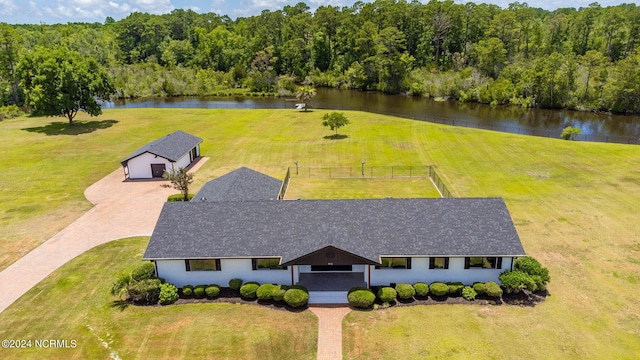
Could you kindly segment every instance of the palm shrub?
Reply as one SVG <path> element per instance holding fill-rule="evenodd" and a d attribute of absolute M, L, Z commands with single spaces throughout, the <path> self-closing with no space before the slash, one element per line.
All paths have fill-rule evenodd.
<path fill-rule="evenodd" d="M 390 287 L 381 287 L 378 291 L 377 295 L 381 302 L 386 303 L 390 303 L 396 300 L 397 294 L 396 290 L 394 288 Z"/>
<path fill-rule="evenodd" d="M 168 283 L 164 283 L 160 285 L 159 301 L 161 305 L 168 305 L 174 303 L 178 298 L 178 290 L 176 286 Z"/>
<path fill-rule="evenodd" d="M 256 292 L 260 285 L 258 283 L 254 282 L 248 282 L 240 287 L 240 294 L 243 298 L 248 299 L 255 299 L 256 297 Z"/>
<path fill-rule="evenodd" d="M 295 308 L 303 306 L 308 303 L 309 295 L 308 293 L 301 289 L 292 288 L 287 290 L 284 295 L 284 301 L 290 306 Z"/>
<path fill-rule="evenodd" d="M 431 284 L 430 283 L 429 289 L 431 294 L 435 296 L 444 296 L 448 294 L 449 292 L 449 287 L 447 284 L 440 282 L 435 282 Z"/>
<path fill-rule="evenodd" d="M 372 306 L 375 300 L 376 296 L 371 290 L 367 289 L 363 289 L 361 290 L 355 290 L 348 294 L 348 301 L 350 305 L 356 308 L 364 309 L 368 308 Z"/>
<path fill-rule="evenodd" d="M 118 275 L 118 276 L 115 282 L 113 283 L 110 291 L 112 295 L 118 296 L 122 300 L 126 300 L 129 296 L 129 286 L 131 282 L 131 277 L 129 273 L 122 273 Z"/>
<path fill-rule="evenodd" d="M 240 289 L 243 283 L 243 280 L 241 279 L 235 278 L 230 280 L 229 280 L 228 284 L 230 289 L 235 290 L 237 290 L 236 291 Z"/>
<path fill-rule="evenodd" d="M 461 293 L 464 299 L 470 301 L 474 300 L 477 295 L 477 293 L 472 286 L 466 286 L 462 289 Z"/>
<path fill-rule="evenodd" d="M 216 284 L 212 284 L 208 286 L 205 289 L 206 296 L 211 299 L 215 298 L 216 297 L 220 294 L 220 287 Z"/>
<path fill-rule="evenodd" d="M 425 297 L 428 295 L 429 291 L 429 285 L 423 282 L 418 282 L 412 285 L 415 290 L 415 295 L 419 297 Z"/>
<path fill-rule="evenodd" d="M 485 292 L 487 296 L 495 298 L 499 298 L 503 295 L 503 291 L 497 283 L 493 282 L 486 282 L 485 285 Z"/>
<path fill-rule="evenodd" d="M 412 299 L 415 295 L 416 294 L 416 290 L 414 288 L 411 284 L 402 283 L 396 285 L 395 289 L 397 293 L 398 298 L 404 300 Z"/>

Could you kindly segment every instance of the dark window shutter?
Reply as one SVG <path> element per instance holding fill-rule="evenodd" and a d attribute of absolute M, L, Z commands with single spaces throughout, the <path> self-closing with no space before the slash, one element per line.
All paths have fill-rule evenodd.
<path fill-rule="evenodd" d="M 191 271 L 190 267 L 190 263 L 189 260 L 185 260 L 185 267 L 186 271 Z"/>
<path fill-rule="evenodd" d="M 444 260 L 444 269 L 448 269 L 449 267 L 449 257 L 445 257 Z"/>
<path fill-rule="evenodd" d="M 252 264 L 252 270 L 257 270 L 257 259 L 253 258 L 252 260 L 251 258 Z"/>
<path fill-rule="evenodd" d="M 496 269 L 502 269 L 502 257 L 497 257 L 496 265 Z"/>
<path fill-rule="evenodd" d="M 411 269 L 411 259 L 412 258 L 408 257 L 406 259 L 406 269 Z"/>
<path fill-rule="evenodd" d="M 215 259 L 216 269 L 217 271 L 221 271 L 221 263 L 220 259 Z"/>
<path fill-rule="evenodd" d="M 469 269 L 470 265 L 470 259 L 469 257 L 465 257 L 465 260 L 464 269 Z"/>
<path fill-rule="evenodd" d="M 434 269 L 435 267 L 435 259 L 432 257 L 430 257 L 429 262 L 429 269 Z"/>

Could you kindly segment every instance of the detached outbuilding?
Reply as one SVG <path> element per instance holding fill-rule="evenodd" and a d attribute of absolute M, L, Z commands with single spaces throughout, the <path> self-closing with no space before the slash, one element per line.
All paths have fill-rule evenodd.
<path fill-rule="evenodd" d="M 200 138 L 178 130 L 166 136 L 156 140 L 140 148 L 126 158 L 121 163 L 124 170 L 125 178 L 136 179 L 140 179 L 161 178 L 164 172 L 180 168 L 186 168 L 192 164 L 196 159 L 200 157 L 200 144 L 203 140 Z"/>

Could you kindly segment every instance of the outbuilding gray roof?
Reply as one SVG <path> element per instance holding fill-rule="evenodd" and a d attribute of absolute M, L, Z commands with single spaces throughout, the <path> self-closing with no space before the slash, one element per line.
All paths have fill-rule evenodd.
<path fill-rule="evenodd" d="M 525 253 L 504 201 L 500 198 L 457 198 L 453 199 L 398 199 L 274 201 L 165 203 L 143 259 L 170 259 L 280 257 L 283 264 L 327 246 L 332 246 L 378 263 L 381 256 L 523 256 Z"/>
<path fill-rule="evenodd" d="M 239 201 L 262 200 L 272 200 L 277 199 L 280 189 L 282 185 L 282 181 L 245 167 L 242 167 L 206 183 L 193 198 L 192 202 L 213 201 Z"/>
<path fill-rule="evenodd" d="M 147 152 L 156 155 L 174 162 L 179 160 L 183 156 L 200 143 L 203 142 L 201 138 L 192 135 L 179 130 L 176 131 L 161 138 L 153 141 L 140 148 L 127 157 L 121 162 L 123 166 L 131 159 Z"/>

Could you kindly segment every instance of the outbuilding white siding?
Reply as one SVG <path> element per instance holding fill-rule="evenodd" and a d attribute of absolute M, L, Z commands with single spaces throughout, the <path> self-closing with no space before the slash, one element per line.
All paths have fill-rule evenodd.
<path fill-rule="evenodd" d="M 151 164 L 165 164 L 166 170 L 169 171 L 173 169 L 185 168 L 189 166 L 193 159 L 191 159 L 190 152 L 188 152 L 175 162 L 172 162 L 165 158 L 146 152 L 127 161 L 127 165 L 129 178 L 134 179 L 152 178 Z M 198 145 L 196 149 L 198 157 L 200 153 Z"/>
<path fill-rule="evenodd" d="M 261 283 L 291 284 L 291 271 L 289 267 L 287 270 L 252 270 L 252 263 L 251 259 L 220 259 L 220 271 L 186 271 L 185 260 L 156 260 L 156 267 L 159 277 L 163 278 L 168 282 L 180 287 L 188 284 L 193 285 L 217 284 L 226 288 L 230 279 L 239 278 L 245 282 L 254 281 Z"/>

